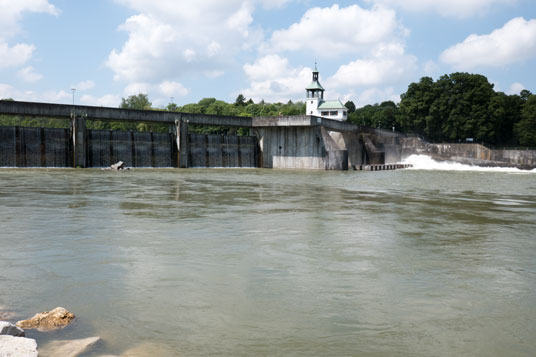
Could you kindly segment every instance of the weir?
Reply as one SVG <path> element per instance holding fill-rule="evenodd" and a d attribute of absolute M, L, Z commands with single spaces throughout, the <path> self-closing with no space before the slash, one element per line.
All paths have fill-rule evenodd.
<path fill-rule="evenodd" d="M 0 167 L 107 167 L 118 161 L 123 161 L 129 167 L 245 167 L 346 170 L 362 165 L 397 163 L 401 158 L 399 136 L 345 122 L 306 115 L 270 117 L 249 117 L 208 115 L 149 110 L 139 110 L 12 101 L 0 101 L 0 114 L 27 117 L 51 117 L 70 121 L 70 129 L 0 127 Z M 120 122 L 136 122 L 169 124 L 170 133 L 98 130 L 87 130 L 85 120 L 96 120 Z M 250 136 L 194 134 L 189 131 L 189 125 L 236 127 L 249 128 Z"/>

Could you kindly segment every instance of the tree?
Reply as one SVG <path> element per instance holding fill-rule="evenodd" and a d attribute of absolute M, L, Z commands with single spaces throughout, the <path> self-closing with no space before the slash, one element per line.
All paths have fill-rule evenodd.
<path fill-rule="evenodd" d="M 401 95 L 399 124 L 404 130 L 416 132 L 434 141 L 458 141 L 470 137 L 483 142 L 497 143 L 497 130 L 502 127 L 504 115 L 498 106 L 503 105 L 499 99 L 492 103 L 492 99 L 496 94 L 493 89 L 493 85 L 482 75 L 463 73 L 453 73 L 440 77 L 435 83 L 430 77 L 423 77 L 420 82 L 410 84 L 407 92 Z M 490 114 L 490 110 L 494 111 L 495 116 Z"/>
<path fill-rule="evenodd" d="M 343 105 L 348 109 L 348 113 L 350 114 L 355 112 L 356 108 L 356 107 L 353 101 L 348 101 Z"/>
<path fill-rule="evenodd" d="M 122 98 L 120 108 L 127 109 L 133 109 L 146 110 L 151 109 L 152 104 L 149 100 L 147 94 L 143 94 L 141 93 L 137 95 L 132 95 L 126 98 Z"/>
<path fill-rule="evenodd" d="M 241 94 L 239 94 L 236 99 L 234 105 L 237 106 L 244 106 L 246 102 L 245 97 Z"/>
<path fill-rule="evenodd" d="M 536 146 L 536 95 L 530 95 L 530 96 L 525 103 L 521 112 L 521 119 L 515 126 L 515 132 L 520 144 L 524 146 Z"/>

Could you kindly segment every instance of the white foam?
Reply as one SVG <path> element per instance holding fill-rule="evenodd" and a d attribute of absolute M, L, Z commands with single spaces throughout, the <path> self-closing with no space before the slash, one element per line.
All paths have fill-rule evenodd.
<path fill-rule="evenodd" d="M 403 164 L 412 164 L 411 170 L 429 170 L 452 171 L 482 172 L 498 172 L 505 173 L 528 174 L 536 174 L 536 169 L 530 170 L 521 170 L 517 168 L 509 167 L 481 167 L 447 161 L 437 161 L 426 155 L 412 155 L 402 161 Z"/>

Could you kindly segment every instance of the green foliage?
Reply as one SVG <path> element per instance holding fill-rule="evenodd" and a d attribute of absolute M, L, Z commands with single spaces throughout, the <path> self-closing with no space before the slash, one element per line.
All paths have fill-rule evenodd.
<path fill-rule="evenodd" d="M 523 102 L 520 96 L 508 96 L 503 93 L 493 91 L 493 85 L 482 75 L 463 73 L 454 73 L 440 77 L 435 83 L 430 77 L 424 77 L 417 83 L 410 84 L 406 93 L 402 94 L 399 106 L 400 112 L 397 118 L 398 124 L 402 130 L 416 133 L 424 136 L 433 141 L 446 141 L 450 142 L 463 141 L 468 138 L 493 144 L 514 144 L 518 141 L 513 132 L 514 125 L 520 119 L 520 112 Z"/>
<path fill-rule="evenodd" d="M 399 110 L 396 104 L 391 101 L 386 101 L 379 104 L 371 105 L 367 105 L 364 107 L 356 109 L 354 112 L 349 114 L 348 121 L 360 125 L 378 128 L 385 128 L 390 129 L 394 126 L 396 126 L 397 118 L 399 114 Z"/>
<path fill-rule="evenodd" d="M 141 93 L 137 95 L 132 95 L 126 98 L 122 98 L 122 102 L 121 103 L 120 108 L 127 109 L 149 110 L 150 109 L 152 104 L 149 100 L 147 94 L 143 94 Z"/>
<path fill-rule="evenodd" d="M 515 124 L 515 133 L 519 139 L 519 143 L 524 146 L 536 146 L 536 95 L 530 95 L 526 101 L 523 107 L 521 114 L 521 120 Z"/>
<path fill-rule="evenodd" d="M 356 108 L 356 107 L 353 101 L 348 101 L 344 104 L 347 109 L 348 109 L 348 113 L 350 114 L 354 112 L 355 112 Z"/>

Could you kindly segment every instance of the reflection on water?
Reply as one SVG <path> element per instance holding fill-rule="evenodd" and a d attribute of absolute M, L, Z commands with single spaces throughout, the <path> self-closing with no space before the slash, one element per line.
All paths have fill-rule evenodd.
<path fill-rule="evenodd" d="M 135 348 L 148 355 L 164 355 L 171 350 L 183 355 L 487 355 L 530 355 L 536 348 L 536 239 L 536 191 L 533 174 L 522 175 L 499 172 L 457 172 L 406 170 L 375 172 L 349 172 L 252 170 L 135 170 L 124 172 L 88 170 L 12 170 L 0 170 L 0 212 L 2 219 L 0 238 L 0 310 L 15 312 L 13 321 L 56 306 L 65 306 L 79 317 L 74 325 L 55 333 L 28 332 L 42 344 L 50 340 L 99 336 L 104 340 L 93 354 L 116 353 Z"/>

